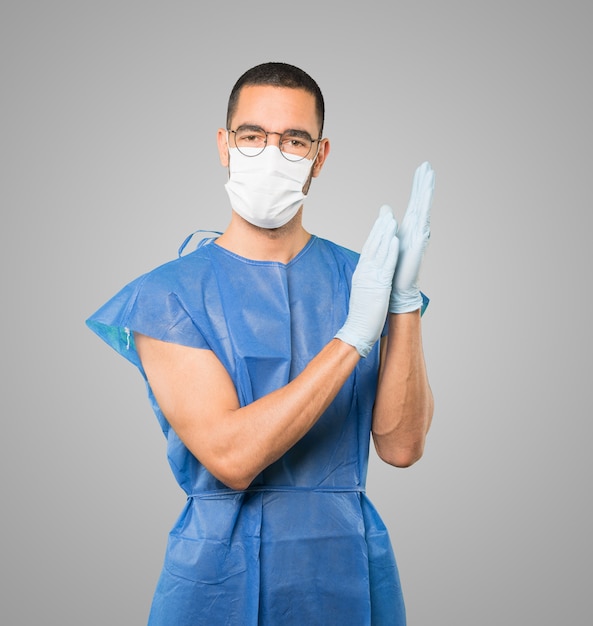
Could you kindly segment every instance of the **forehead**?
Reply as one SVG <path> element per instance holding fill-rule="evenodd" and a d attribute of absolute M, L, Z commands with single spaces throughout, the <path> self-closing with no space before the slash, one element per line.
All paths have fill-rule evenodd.
<path fill-rule="evenodd" d="M 319 130 L 314 96 L 305 90 L 265 85 L 249 86 L 241 88 L 236 109 L 232 119 L 233 128 L 243 124 L 259 125 L 266 130 L 283 130 L 291 128 L 307 130 L 310 134 L 315 135 Z"/>

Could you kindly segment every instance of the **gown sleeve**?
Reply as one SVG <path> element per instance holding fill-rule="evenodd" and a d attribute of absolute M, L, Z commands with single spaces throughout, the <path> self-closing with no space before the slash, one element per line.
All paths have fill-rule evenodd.
<path fill-rule="evenodd" d="M 122 289 L 86 320 L 87 326 L 116 351 L 132 363 L 141 368 L 140 360 L 135 348 L 133 332 L 137 332 L 160 340 L 196 348 L 209 349 L 209 345 L 184 306 L 175 284 L 170 284 L 170 272 L 157 270 L 137 278 Z"/>
<path fill-rule="evenodd" d="M 430 301 L 430 299 L 423 292 L 419 292 L 421 293 L 422 300 L 421 311 L 421 316 L 423 316 L 427 308 Z"/>

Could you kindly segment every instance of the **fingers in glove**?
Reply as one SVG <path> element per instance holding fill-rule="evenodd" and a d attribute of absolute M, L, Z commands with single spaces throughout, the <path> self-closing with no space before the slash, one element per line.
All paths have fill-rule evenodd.
<path fill-rule="evenodd" d="M 389 247 L 394 236 L 397 230 L 397 223 L 395 219 L 391 207 L 384 205 L 380 208 L 379 216 L 375 222 L 361 252 L 361 256 L 384 256 Z"/>
<path fill-rule="evenodd" d="M 434 171 L 429 162 L 423 162 L 416 170 L 413 179 L 412 188 L 408 205 L 398 235 L 405 247 L 411 244 L 414 239 L 418 236 L 428 238 L 430 231 L 430 211 L 434 187 Z"/>

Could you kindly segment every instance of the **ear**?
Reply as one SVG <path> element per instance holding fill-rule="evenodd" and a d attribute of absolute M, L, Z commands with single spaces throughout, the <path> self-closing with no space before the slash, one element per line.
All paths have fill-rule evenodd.
<path fill-rule="evenodd" d="M 330 144 L 328 139 L 322 139 L 319 144 L 319 147 L 316 159 L 315 160 L 311 172 L 312 177 L 317 177 L 321 171 L 324 163 L 330 151 Z"/>
<path fill-rule="evenodd" d="M 219 128 L 217 132 L 217 142 L 219 154 L 220 162 L 223 167 L 228 167 L 229 163 L 229 157 L 227 135 L 227 131 L 223 128 Z"/>

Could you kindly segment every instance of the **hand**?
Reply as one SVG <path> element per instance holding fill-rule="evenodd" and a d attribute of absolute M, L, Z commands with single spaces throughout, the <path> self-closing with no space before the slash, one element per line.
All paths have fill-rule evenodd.
<path fill-rule="evenodd" d="M 425 162 L 416 169 L 414 176 L 411 194 L 408 206 L 397 235 L 400 244 L 397 265 L 395 271 L 389 305 L 389 313 L 404 313 L 414 311 L 420 308 L 422 304 L 422 296 L 417 286 L 419 272 L 424 252 L 430 236 L 430 211 L 434 187 L 434 171 L 428 162 Z"/>
<path fill-rule="evenodd" d="M 394 272 L 398 254 L 399 242 L 396 236 L 397 224 L 390 207 L 383 205 L 369 236 L 363 247 L 357 266 L 353 274 L 348 316 L 344 325 L 335 337 L 355 347 L 362 357 L 366 357 L 380 336 L 386 319 Z"/>

